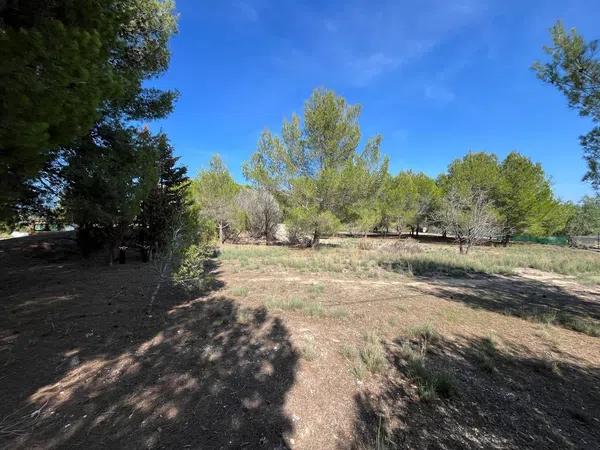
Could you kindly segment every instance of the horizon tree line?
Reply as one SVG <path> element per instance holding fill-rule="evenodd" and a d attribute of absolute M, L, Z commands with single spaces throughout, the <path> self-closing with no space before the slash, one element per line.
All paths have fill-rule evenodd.
<path fill-rule="evenodd" d="M 563 203 L 555 196 L 542 166 L 513 151 L 501 162 L 495 155 L 483 152 L 470 153 L 452 162 L 445 173 L 436 178 L 410 171 L 389 174 L 389 160 L 381 154 L 382 136 L 371 137 L 361 148 L 360 105 L 352 105 L 332 91 L 317 88 L 306 102 L 302 116 L 294 115 L 283 122 L 280 134 L 265 130 L 258 141 L 256 151 L 241 168 L 249 186 L 238 185 L 218 158 L 191 183 L 163 133 L 154 134 L 140 124 L 169 115 L 179 93 L 144 87 L 144 82 L 165 72 L 170 61 L 168 41 L 177 31 L 177 20 L 172 0 L 129 0 L 46 2 L 25 0 L 0 4 L 0 59 L 9 62 L 0 73 L 0 203 L 0 225 L 9 227 L 31 214 L 46 213 L 78 225 L 78 240 L 84 254 L 98 247 L 106 247 L 112 263 L 115 249 L 133 236 L 148 258 L 170 245 L 175 230 L 187 229 L 186 235 L 205 240 L 214 232 L 221 242 L 245 230 L 272 241 L 277 223 L 284 220 L 291 236 L 318 247 L 321 238 L 342 229 L 365 235 L 371 231 L 419 234 L 422 227 L 434 224 L 457 238 L 462 248 L 492 236 L 507 243 L 514 234 L 546 235 L 597 230 L 598 197 L 585 198 L 581 205 Z M 600 66 L 597 41 L 586 42 L 575 30 L 567 32 L 559 22 L 551 30 L 553 46 L 545 49 L 551 61 L 533 65 L 539 77 L 566 94 L 570 106 L 597 122 L 599 118 Z M 598 188 L 598 127 L 581 139 L 589 169 L 585 178 Z"/>

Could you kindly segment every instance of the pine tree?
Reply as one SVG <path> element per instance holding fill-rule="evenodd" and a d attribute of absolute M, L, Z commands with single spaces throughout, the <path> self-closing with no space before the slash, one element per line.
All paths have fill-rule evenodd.
<path fill-rule="evenodd" d="M 186 214 L 186 191 L 188 184 L 187 167 L 177 165 L 178 157 L 173 156 L 173 148 L 169 143 L 165 134 L 154 136 L 145 131 L 142 136 L 147 141 L 150 147 L 156 148 L 158 155 L 157 162 L 158 178 L 157 182 L 151 189 L 147 198 L 141 203 L 141 209 L 136 221 L 139 242 L 145 250 L 158 251 L 167 245 L 173 234 L 175 227 L 182 226 L 182 216 Z"/>
<path fill-rule="evenodd" d="M 67 163 L 61 174 L 65 182 L 65 187 L 61 200 L 69 219 L 78 226 L 78 240 L 85 256 L 96 246 L 105 245 L 108 251 L 108 262 L 112 264 L 115 248 L 122 243 L 127 231 L 140 211 L 140 205 L 157 182 L 158 174 L 155 163 L 158 157 L 156 147 L 150 142 L 145 132 L 140 134 L 134 128 L 122 126 L 119 122 L 109 122 L 96 126 L 91 134 L 63 152 Z"/>
<path fill-rule="evenodd" d="M 143 88 L 143 81 L 166 70 L 169 60 L 168 40 L 177 29 L 173 2 L 169 0 L 70 0 L 52 1 L 21 0 L 0 2 L 0 136 L 0 221 L 6 221 L 35 200 L 39 190 L 38 179 L 43 169 L 58 157 L 61 146 L 70 146 L 73 141 L 84 136 L 105 116 L 123 119 L 153 119 L 170 113 L 176 93 Z"/>

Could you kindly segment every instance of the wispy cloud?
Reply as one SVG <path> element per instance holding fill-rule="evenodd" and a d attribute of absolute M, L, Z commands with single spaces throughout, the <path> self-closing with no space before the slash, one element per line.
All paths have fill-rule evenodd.
<path fill-rule="evenodd" d="M 379 53 L 374 53 L 364 58 L 357 58 L 349 61 L 349 68 L 351 72 L 351 79 L 352 83 L 358 86 L 362 86 L 367 84 L 382 73 L 395 69 L 399 65 L 400 61 L 397 59 L 378 52 Z"/>
<path fill-rule="evenodd" d="M 326 82 L 329 78 L 355 86 L 366 86 L 385 76 L 417 61 L 453 35 L 479 20 L 486 12 L 486 0 L 447 1 L 443 0 L 424 0 L 416 4 L 389 0 L 376 3 L 348 0 L 342 9 L 326 11 L 313 9 L 298 3 L 293 10 L 286 11 L 275 20 L 291 24 L 286 28 L 278 30 L 283 44 L 278 55 L 273 56 L 280 64 L 283 60 L 292 69 L 321 76 Z M 292 61 L 293 56 L 302 58 L 296 62 Z M 294 21 L 287 21 L 286 16 L 294 17 Z"/>
<path fill-rule="evenodd" d="M 259 14 L 257 9 L 246 1 L 238 0 L 233 3 L 234 8 L 243 19 L 253 22 L 257 22 L 259 18 Z"/>
<path fill-rule="evenodd" d="M 447 87 L 443 85 L 429 84 L 424 85 L 424 97 L 428 100 L 430 100 L 437 104 L 442 106 L 451 102 L 456 98 L 454 92 Z"/>

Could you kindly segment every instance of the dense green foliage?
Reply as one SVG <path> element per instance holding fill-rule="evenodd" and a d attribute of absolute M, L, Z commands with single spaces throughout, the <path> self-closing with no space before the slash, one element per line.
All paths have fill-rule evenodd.
<path fill-rule="evenodd" d="M 236 183 L 219 158 L 213 158 L 210 168 L 201 172 L 193 184 L 193 196 L 201 217 L 211 219 L 219 230 L 221 241 L 246 229 L 255 235 L 268 236 L 269 232 L 262 228 L 250 225 L 250 213 L 263 218 L 266 210 L 248 199 L 264 194 L 269 213 L 274 212 L 278 220 L 280 206 L 290 239 L 317 245 L 321 236 L 342 230 L 364 234 L 374 231 L 418 234 L 420 230 L 433 227 L 454 237 L 466 250 L 479 242 L 502 238 L 506 244 L 515 233 L 539 237 L 563 233 L 576 208 L 555 198 L 550 181 L 541 165 L 514 151 L 501 161 L 493 154 L 484 152 L 469 153 L 451 163 L 447 171 L 435 180 L 423 173 L 403 171 L 394 176 L 389 174 L 387 160 L 381 158 L 379 151 L 380 137 L 368 140 L 363 150 L 359 152 L 360 131 L 358 120 L 360 107 L 348 103 L 331 91 L 315 90 L 307 102 L 302 120 L 296 115 L 283 123 L 281 137 L 264 130 L 250 160 L 243 165 L 243 172 L 254 187 L 244 187 Z M 274 220 L 260 220 L 273 230 Z"/>
<path fill-rule="evenodd" d="M 498 215 L 498 224 L 502 227 L 505 243 L 512 235 L 525 233 L 536 236 L 547 235 L 563 231 L 572 212 L 571 208 L 556 199 L 552 190 L 550 181 L 539 164 L 534 163 L 526 157 L 513 151 L 500 163 L 494 154 L 480 152 L 478 153 L 469 153 L 464 157 L 451 163 L 446 174 L 441 175 L 437 183 L 446 194 L 454 190 L 462 193 L 483 192 L 492 203 Z"/>
<path fill-rule="evenodd" d="M 153 136 L 146 132 L 142 136 L 147 139 L 150 147 L 155 149 L 157 156 L 155 166 L 158 172 L 158 179 L 141 205 L 136 221 L 138 240 L 143 247 L 158 252 L 172 241 L 174 234 L 184 232 L 187 226 L 189 206 L 186 201 L 186 191 L 188 186 L 187 167 L 176 166 L 178 158 L 173 156 L 173 149 L 164 134 Z"/>
<path fill-rule="evenodd" d="M 422 173 L 400 172 L 397 176 L 388 178 L 382 197 L 384 215 L 382 222 L 400 232 L 407 226 L 418 235 L 419 228 L 432 218 L 433 213 L 439 205 L 441 198 L 441 190 L 433 179 Z"/>
<path fill-rule="evenodd" d="M 85 254 L 98 245 L 107 244 L 109 252 L 109 262 L 112 262 L 114 249 L 122 242 L 128 229 L 140 211 L 141 202 L 146 199 L 151 189 L 157 182 L 159 175 L 155 163 L 159 157 L 158 150 L 147 132 L 138 133 L 134 128 L 121 126 L 118 122 L 103 124 L 95 128 L 89 136 L 79 141 L 77 145 L 65 150 L 64 157 L 66 164 L 61 174 L 65 184 L 62 201 L 70 221 L 78 226 L 78 239 Z"/>
<path fill-rule="evenodd" d="M 596 124 L 600 123 L 600 58 L 598 54 L 599 42 L 595 40 L 588 42 L 574 29 L 567 32 L 560 21 L 551 28 L 552 46 L 543 48 L 551 60 L 545 63 L 535 62 L 534 67 L 540 79 L 555 86 L 567 97 L 569 106 L 578 110 L 581 115 L 590 117 Z M 596 126 L 587 134 L 579 138 L 584 149 L 584 157 L 588 164 L 588 171 L 583 179 L 590 181 L 596 190 L 600 189 L 600 126 Z"/>
<path fill-rule="evenodd" d="M 239 219 L 236 199 L 241 187 L 234 180 L 221 159 L 218 155 L 214 155 L 211 160 L 209 168 L 201 171 L 197 177 L 193 180 L 191 187 L 191 194 L 193 199 L 199 210 L 200 215 L 204 218 L 213 221 L 218 231 L 219 242 L 223 243 L 228 234 L 235 233 L 237 221 Z"/>
<path fill-rule="evenodd" d="M 256 152 L 243 168 L 245 176 L 255 184 L 273 192 L 284 205 L 290 227 L 311 235 L 312 245 L 318 245 L 321 236 L 336 230 L 342 221 L 359 220 L 364 202 L 374 197 L 380 189 L 387 170 L 387 160 L 381 160 L 379 147 L 382 139 L 378 136 L 369 140 L 363 149 L 359 152 L 360 128 L 358 121 L 361 106 L 351 105 L 331 91 L 316 89 L 305 105 L 302 124 L 298 116 L 293 115 L 291 121 L 284 121 L 281 137 L 273 135 L 270 131 L 264 131 L 259 141 Z"/>
<path fill-rule="evenodd" d="M 568 225 L 567 229 L 570 236 L 600 235 L 600 195 L 593 197 L 584 197 L 580 205 L 576 207 L 575 212 Z"/>
<path fill-rule="evenodd" d="M 175 93 L 143 88 L 143 81 L 164 71 L 169 62 L 168 39 L 177 30 L 172 0 L 79 0 L 47 1 L 22 0 L 17 2 L 1 2 L 0 10 L 0 113 L 0 220 L 8 220 L 35 200 L 41 188 L 38 178 L 46 176 L 44 170 L 60 153 L 59 149 L 86 135 L 96 122 L 106 115 L 126 119 L 151 119 L 164 116 L 171 110 Z"/>

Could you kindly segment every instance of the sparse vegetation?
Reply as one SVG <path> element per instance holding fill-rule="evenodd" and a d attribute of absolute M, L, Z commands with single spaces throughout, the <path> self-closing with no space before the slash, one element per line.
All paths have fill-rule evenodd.
<path fill-rule="evenodd" d="M 232 290 L 232 294 L 237 297 L 242 297 L 242 298 L 246 297 L 249 293 L 249 288 L 247 287 L 237 287 Z"/>
<path fill-rule="evenodd" d="M 309 292 L 313 293 L 314 294 L 321 294 L 325 291 L 325 287 L 324 284 L 320 283 L 312 283 L 309 288 Z"/>
<path fill-rule="evenodd" d="M 324 318 L 341 319 L 347 316 L 347 311 L 341 308 L 325 308 L 322 303 L 312 300 L 305 300 L 298 298 L 283 299 L 271 298 L 265 302 L 265 307 L 269 310 L 293 311 L 300 312 L 304 315 L 315 318 Z"/>
<path fill-rule="evenodd" d="M 404 360 L 404 369 L 408 377 L 414 381 L 417 385 L 417 392 L 421 401 L 432 401 L 437 397 L 448 398 L 456 393 L 456 383 L 453 376 L 446 371 L 440 370 L 436 370 L 430 367 L 426 364 L 426 356 L 428 351 L 428 347 L 436 343 L 440 340 L 440 336 L 430 324 L 425 324 L 412 329 L 410 334 L 413 339 L 418 339 L 416 345 L 409 342 L 404 342 L 401 346 L 399 352 L 400 357 Z"/>
<path fill-rule="evenodd" d="M 492 8 L 436 4 L 434 9 L 351 1 L 345 9 L 292 2 L 217 2 L 194 15 L 173 0 L 0 0 L 0 344 L 0 448 L 417 448 L 598 448 L 600 399 L 600 80 L 600 40 L 592 41 L 556 22 L 547 61 L 533 64 L 539 78 L 565 93 L 569 105 L 595 125 L 581 140 L 593 191 L 576 203 L 574 182 L 521 153 L 468 152 L 434 175 L 440 153 L 418 141 L 425 127 L 446 147 L 506 144 L 530 153 L 527 135 L 511 136 L 527 110 L 501 118 L 519 94 L 533 92 L 529 108 L 545 109 L 535 89 L 509 85 L 516 58 L 512 47 L 529 48 L 540 21 L 521 17 L 525 9 L 544 17 L 555 13 L 537 8 L 502 9 L 501 24 L 527 25 L 489 55 L 470 45 L 452 49 L 463 37 L 494 36 Z M 366 129 L 359 124 L 363 108 L 324 86 L 313 89 L 299 114 L 283 120 L 280 134 L 263 127 L 286 111 L 275 111 L 306 88 L 306 76 L 349 88 L 353 101 L 377 101 Z M 166 79 L 178 15 L 187 16 L 177 48 L 182 61 Z M 536 134 L 536 148 L 557 152 L 560 136 Z M 180 93 L 194 92 L 185 102 L 189 110 L 166 121 Z M 391 161 L 406 132 L 415 155 Z M 392 97 L 385 89 L 403 68 L 410 74 Z M 471 126 L 470 140 L 505 133 L 500 141 L 468 142 L 457 135 Z M 593 26 L 592 8 L 561 6 L 575 21 L 581 8 Z M 207 163 L 192 180 L 181 160 Z M 236 160 L 251 144 L 258 128 L 263 130 L 247 162 Z M 493 93 L 486 109 L 470 103 L 484 91 Z M 421 157 L 423 173 L 397 165 Z M 150 122 L 158 119 L 177 134 L 171 139 Z M 404 65 L 430 58 L 419 66 L 438 70 L 434 75 Z M 205 159 L 206 148 L 226 148 L 227 154 Z M 215 111 L 193 111 L 189 105 L 207 105 Z M 385 148 L 378 127 L 393 139 Z M 175 81 L 200 85 L 163 88 Z M 443 120 L 442 113 L 453 109 L 453 120 Z M 204 34 L 184 40 L 191 29 Z"/>
<path fill-rule="evenodd" d="M 358 379 L 364 379 L 368 373 L 373 374 L 379 374 L 384 372 L 388 365 L 386 357 L 379 337 L 373 333 L 368 333 L 363 336 L 363 342 L 357 347 L 346 344 L 342 346 L 340 352 L 349 363 L 352 374 Z"/>
<path fill-rule="evenodd" d="M 497 352 L 496 342 L 493 336 L 490 335 L 483 338 L 480 343 L 480 347 L 476 354 L 476 359 L 479 366 L 482 370 L 488 373 L 494 373 L 496 370 L 495 360 Z"/>
<path fill-rule="evenodd" d="M 304 335 L 302 343 L 300 347 L 300 356 L 307 361 L 313 361 L 318 358 L 319 354 L 316 343 L 316 338 L 312 335 Z"/>
<path fill-rule="evenodd" d="M 350 273 L 356 276 L 370 278 L 385 278 L 395 274 L 420 276 L 437 275 L 460 277 L 470 274 L 492 274 L 507 275 L 514 274 L 517 269 L 528 268 L 570 276 L 593 284 L 600 283 L 600 254 L 573 249 L 533 244 L 516 244 L 505 248 L 485 247 L 477 248 L 461 258 L 456 258 L 456 252 L 450 247 L 442 245 L 427 246 L 420 252 L 394 252 L 386 245 L 381 249 L 362 251 L 355 247 L 357 241 L 351 240 L 348 244 L 335 248 L 323 248 L 318 252 L 278 247 L 233 246 L 225 248 L 220 258 L 224 260 L 247 260 L 251 258 L 256 265 L 263 268 L 296 270 L 306 272 Z"/>
<path fill-rule="evenodd" d="M 418 339 L 420 345 L 424 348 L 431 344 L 436 344 L 440 337 L 437 331 L 433 327 L 430 323 L 425 323 L 427 324 L 420 325 L 411 329 L 410 333 L 414 338 Z"/>

